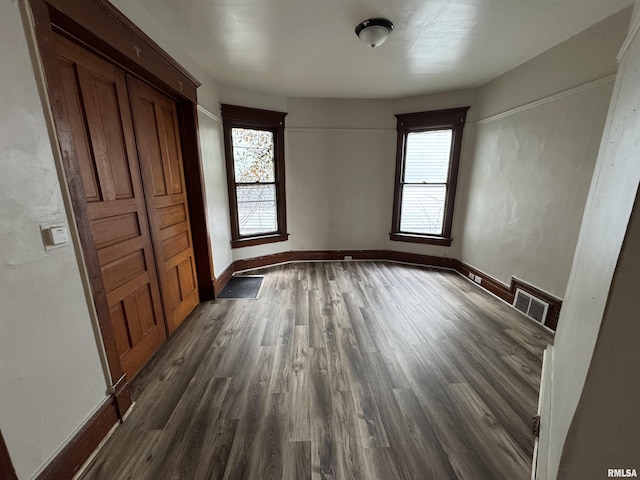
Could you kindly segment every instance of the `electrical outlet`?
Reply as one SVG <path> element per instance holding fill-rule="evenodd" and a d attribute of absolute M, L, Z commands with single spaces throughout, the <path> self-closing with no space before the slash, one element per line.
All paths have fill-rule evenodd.
<path fill-rule="evenodd" d="M 353 260 L 353 257 L 351 255 L 346 255 L 345 257 L 344 255 L 344 259 L 345 261 L 349 261 Z"/>
<path fill-rule="evenodd" d="M 475 280 L 475 277 L 473 273 L 471 272 L 470 271 L 468 275 L 470 279 Z"/>
<path fill-rule="evenodd" d="M 479 275 L 475 275 L 474 280 L 476 283 L 481 284 L 482 279 Z"/>

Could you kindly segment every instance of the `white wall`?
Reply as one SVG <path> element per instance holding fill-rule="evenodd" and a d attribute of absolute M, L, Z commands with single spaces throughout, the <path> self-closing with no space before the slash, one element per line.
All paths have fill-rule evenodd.
<path fill-rule="evenodd" d="M 395 145 L 395 123 L 390 102 L 383 100 L 297 99 L 291 99 L 287 137 L 289 173 L 287 191 L 291 196 L 291 232 L 295 250 L 377 249 L 386 242 L 391 222 Z"/>
<path fill-rule="evenodd" d="M 640 181 L 640 163 L 637 158 L 640 140 L 640 40 L 636 35 L 620 63 L 611 106 L 589 194 L 567 291 L 555 340 L 550 424 L 549 435 L 550 441 L 548 478 L 553 479 L 560 468 L 559 479 L 606 478 L 606 468 L 640 468 L 638 461 L 640 426 L 638 422 L 638 403 L 640 399 L 640 386 L 638 382 L 639 355 L 637 345 L 640 325 L 638 321 L 639 256 L 640 234 L 638 230 L 637 194 Z M 636 2 L 636 10 L 640 9 L 640 2 Z"/>
<path fill-rule="evenodd" d="M 234 249 L 234 259 L 242 259 L 292 250 L 385 249 L 416 253 L 455 257 L 460 250 L 460 241 L 455 241 L 451 248 L 389 241 L 393 201 L 396 137 L 396 121 L 394 114 L 433 109 L 468 106 L 474 98 L 475 91 L 454 92 L 397 100 L 371 100 L 292 98 L 271 97 L 224 87 L 220 92 L 221 102 L 255 107 L 279 109 L 287 112 L 285 137 L 286 151 L 287 220 L 290 236 L 287 242 Z M 459 214 L 456 208 L 453 234 L 460 230 Z M 464 143 L 461 168 L 469 162 L 465 159 L 466 143 Z"/>
<path fill-rule="evenodd" d="M 208 221 L 215 276 L 219 277 L 233 261 L 232 252 L 230 246 L 231 236 L 226 175 L 226 168 L 224 158 L 224 150 L 222 124 L 220 117 L 207 110 L 199 109 L 198 114 L 200 148 L 205 184 L 207 205 Z"/>
<path fill-rule="evenodd" d="M 476 112 L 475 135 L 466 205 L 458 205 L 464 212 L 462 235 L 462 260 L 507 284 L 515 276 L 559 297 L 564 296 L 583 211 L 607 111 L 616 67 L 615 56 L 623 40 L 630 14 L 628 8 L 579 34 L 480 88 Z"/>
<path fill-rule="evenodd" d="M 625 37 L 629 23 L 632 8 L 627 8 L 590 27 L 486 84 L 481 90 L 481 103 L 479 107 L 482 118 L 564 91 L 587 81 L 603 77 L 616 71 L 616 54 Z"/>
<path fill-rule="evenodd" d="M 285 136 L 286 154 L 285 158 L 288 230 L 291 236 L 287 242 L 235 249 L 234 258 L 239 259 L 292 250 L 362 249 L 375 249 L 384 244 L 390 225 L 391 204 L 393 196 L 393 163 L 395 143 L 394 119 L 389 101 L 363 100 L 306 99 L 292 98 L 284 102 L 276 97 L 271 103 L 271 108 L 287 111 Z M 233 95 L 223 92 L 222 97 L 224 102 L 270 109 L 268 99 L 259 100 L 255 94 L 240 96 L 236 90 Z"/>
<path fill-rule="evenodd" d="M 473 121 L 614 72 L 612 61 L 626 26 L 628 11 L 595 27 L 479 89 L 398 100 L 287 99 L 220 86 L 180 47 L 180 42 L 136 1 L 115 0 L 117 6 L 203 83 L 197 95 L 204 110 L 199 113 L 200 135 L 215 270 L 218 275 L 234 260 L 287 250 L 318 249 L 387 249 L 460 258 L 507 282 L 512 274 L 562 296 L 568 268 L 565 258 L 571 256 L 597 144 L 611 87 L 606 84 L 497 120 L 473 125 Z M 0 98 L 4 124 L 0 130 L 0 148 L 3 158 L 0 180 L 0 307 L 0 426 L 21 479 L 36 473 L 105 397 L 105 382 L 77 258 L 71 246 L 44 253 L 37 225 L 51 221 L 68 222 L 57 171 L 16 3 L 4 2 L 0 7 L 0 37 L 5 48 L 0 49 L 4 88 Z M 464 106 L 471 105 L 463 146 L 452 247 L 427 246 L 389 241 L 395 160 L 395 113 Z M 290 241 L 281 243 L 231 250 L 221 133 L 218 105 L 222 102 L 290 112 L 287 118 L 287 186 Z M 582 389 L 581 377 L 561 378 L 577 371 L 587 374 L 583 361 L 588 361 L 599 323 L 597 318 L 578 325 L 583 312 L 568 298 L 557 342 L 567 344 L 564 353 L 557 349 L 558 379 L 566 381 L 553 399 L 561 413 L 572 412 Z M 542 236 L 511 220 L 511 211 L 503 208 L 504 191 L 540 200 L 525 189 L 530 182 L 521 182 L 533 161 L 539 167 L 532 176 L 553 184 L 545 208 L 534 211 Z M 612 219 L 615 239 L 592 238 L 592 232 L 601 233 L 604 220 L 598 212 L 590 214 L 582 243 L 589 246 L 582 255 L 605 253 L 603 266 L 612 269 L 610 254 L 621 241 L 621 220 Z M 577 299 L 593 294 L 600 303 L 604 279 L 599 271 L 575 264 Z M 534 252 L 546 255 L 542 266 L 525 258 L 519 261 L 490 246 L 499 237 L 535 245 Z M 620 165 L 614 161 L 615 175 L 604 176 L 614 185 L 623 180 L 624 188 L 606 190 L 612 211 L 628 205 L 628 179 L 618 179 Z M 559 422 L 554 436 L 561 446 L 569 425 Z M 481 220 L 490 224 L 494 216 L 500 219 L 489 233 Z M 516 200 L 522 212 L 529 213 L 528 201 Z M 545 251 L 546 240 L 556 245 Z M 619 88 L 633 88 L 629 81 Z M 520 180 L 517 190 L 510 184 Z M 619 144 L 631 141 L 621 137 Z"/>
<path fill-rule="evenodd" d="M 2 89 L 0 95 L 0 155 L 1 159 L 0 190 L 0 426 L 19 478 L 28 479 L 43 466 L 106 397 L 106 385 L 75 250 L 70 246 L 45 252 L 38 225 L 52 222 L 73 223 L 64 204 L 59 185 L 59 180 L 17 2 L 1 2 L 0 7 L 0 64 L 2 72 Z"/>
<path fill-rule="evenodd" d="M 220 103 L 262 109 L 284 112 L 288 112 L 288 101 L 287 97 L 266 94 L 223 84 L 218 84 L 219 99 Z M 289 120 L 285 117 L 285 124 Z"/>

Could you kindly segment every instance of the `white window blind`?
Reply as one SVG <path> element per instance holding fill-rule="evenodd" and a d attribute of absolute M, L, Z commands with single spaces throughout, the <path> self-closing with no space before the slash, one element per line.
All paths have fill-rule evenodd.
<path fill-rule="evenodd" d="M 241 235 L 256 235 L 270 233 L 277 230 L 277 213 L 275 185 L 256 185 L 240 185 L 236 186 L 239 229 Z"/>
<path fill-rule="evenodd" d="M 445 202 L 448 187 L 447 180 L 449 172 L 452 141 L 452 129 L 447 129 L 418 132 L 414 132 L 407 134 L 402 183 L 400 227 L 401 232 L 434 235 L 443 235 Z"/>

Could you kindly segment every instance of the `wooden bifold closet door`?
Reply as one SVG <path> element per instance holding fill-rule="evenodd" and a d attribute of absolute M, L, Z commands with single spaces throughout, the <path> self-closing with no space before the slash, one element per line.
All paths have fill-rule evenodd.
<path fill-rule="evenodd" d="M 156 90 L 129 76 L 127 80 L 147 203 L 163 298 L 164 310 L 170 335 L 176 329 L 199 302 L 192 240 L 190 227 L 176 106 L 173 100 Z"/>
<path fill-rule="evenodd" d="M 163 342 L 197 304 L 198 297 L 181 162 L 174 101 L 158 93 L 165 101 L 165 106 L 173 115 L 171 123 L 162 112 L 163 121 L 172 126 L 156 130 L 157 121 L 150 126 L 142 124 L 134 127 L 130 104 L 131 97 L 124 71 L 63 37 L 55 34 L 55 39 L 70 128 L 83 187 L 89 223 L 107 301 L 116 344 L 122 368 L 129 378 L 133 377 Z M 182 203 L 173 198 L 159 202 L 149 201 L 155 197 L 151 185 L 142 176 L 152 178 L 153 167 L 139 162 L 155 162 L 155 157 L 146 154 L 140 159 L 140 146 L 160 144 L 161 160 L 170 163 L 167 192 L 176 195 L 182 191 Z M 179 281 L 175 281 L 171 267 L 175 264 Z M 150 121 L 144 118 L 136 118 L 137 123 Z M 176 294 L 175 282 L 180 288 Z M 165 131 L 172 127 L 172 134 Z M 150 139 L 140 138 L 148 134 Z"/>

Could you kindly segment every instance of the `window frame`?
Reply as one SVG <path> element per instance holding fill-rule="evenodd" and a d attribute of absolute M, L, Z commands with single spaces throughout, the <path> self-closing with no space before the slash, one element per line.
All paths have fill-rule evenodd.
<path fill-rule="evenodd" d="M 450 246 L 453 240 L 451 236 L 452 225 L 463 132 L 467 112 L 470 107 L 457 108 L 395 115 L 397 119 L 397 132 L 396 163 L 394 193 L 392 223 L 390 237 L 391 241 L 399 241 L 446 246 Z M 407 137 L 409 133 L 416 133 L 444 129 L 452 129 L 452 138 L 450 156 L 449 171 L 447 176 L 442 235 L 435 235 L 400 231 L 403 180 L 406 156 Z"/>
<path fill-rule="evenodd" d="M 284 134 L 286 113 L 225 104 L 221 104 L 227 177 L 231 230 L 231 248 L 237 248 L 284 241 L 288 240 L 286 216 L 285 161 Z M 238 209 L 236 189 L 237 183 L 235 177 L 235 164 L 233 156 L 232 128 L 242 128 L 269 131 L 273 133 L 274 147 L 274 168 L 276 196 L 277 229 L 274 233 L 250 235 L 241 235 L 239 229 Z"/>

